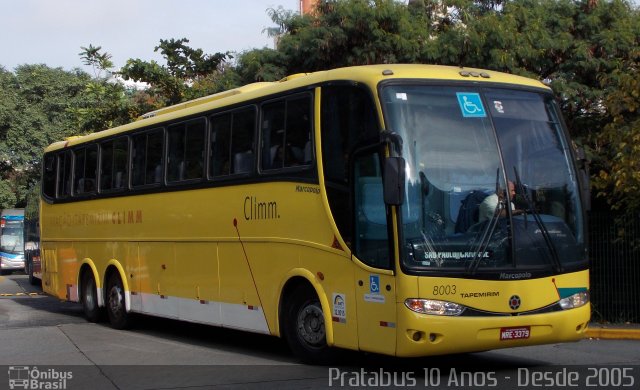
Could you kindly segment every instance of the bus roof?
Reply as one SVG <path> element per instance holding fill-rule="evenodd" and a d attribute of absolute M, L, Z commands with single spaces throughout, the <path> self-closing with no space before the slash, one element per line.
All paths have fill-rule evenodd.
<path fill-rule="evenodd" d="M 353 81 L 366 84 L 373 88 L 382 80 L 395 79 L 470 81 L 481 83 L 491 83 L 508 84 L 550 90 L 547 86 L 536 80 L 510 74 L 473 68 L 433 65 L 409 64 L 384 64 L 349 67 L 303 74 L 290 75 L 277 82 L 259 82 L 167 107 L 142 115 L 138 120 L 125 125 L 82 136 L 74 136 L 50 145 L 45 149 L 46 152 L 80 144 L 85 142 L 107 137 L 140 128 L 147 127 L 227 106 L 298 88 L 319 84 L 329 81 Z"/>

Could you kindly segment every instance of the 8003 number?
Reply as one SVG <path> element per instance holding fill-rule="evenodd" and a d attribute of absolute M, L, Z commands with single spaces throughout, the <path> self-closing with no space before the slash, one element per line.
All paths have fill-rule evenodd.
<path fill-rule="evenodd" d="M 457 289 L 456 285 L 435 285 L 433 289 L 433 294 L 434 296 L 441 295 L 451 295 L 456 294 Z"/>

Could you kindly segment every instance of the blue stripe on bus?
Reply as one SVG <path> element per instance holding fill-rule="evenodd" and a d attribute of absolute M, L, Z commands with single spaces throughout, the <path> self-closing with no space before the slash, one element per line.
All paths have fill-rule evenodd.
<path fill-rule="evenodd" d="M 20 221 L 24 220 L 24 216 L 16 215 L 10 215 L 6 216 L 2 216 L 2 219 L 13 221 Z"/>
<path fill-rule="evenodd" d="M 22 254 L 13 254 L 4 252 L 0 252 L 0 256 L 5 257 L 11 259 L 15 259 L 20 258 L 24 255 Z"/>

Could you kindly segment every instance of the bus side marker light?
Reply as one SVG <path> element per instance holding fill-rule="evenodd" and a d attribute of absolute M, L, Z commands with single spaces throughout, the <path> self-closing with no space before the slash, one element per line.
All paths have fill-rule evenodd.
<path fill-rule="evenodd" d="M 324 275 L 323 273 L 319 271 L 318 273 L 317 271 L 317 276 L 319 280 L 323 281 L 324 279 Z"/>

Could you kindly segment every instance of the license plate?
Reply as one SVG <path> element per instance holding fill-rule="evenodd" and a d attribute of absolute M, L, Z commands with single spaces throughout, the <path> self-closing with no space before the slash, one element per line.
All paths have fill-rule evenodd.
<path fill-rule="evenodd" d="M 530 326 L 523 327 L 508 327 L 500 329 L 500 340 L 507 340 L 528 339 L 530 336 Z"/>

